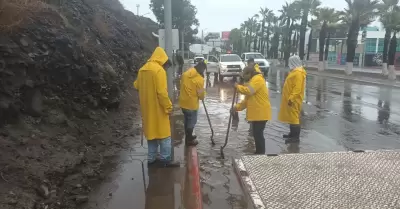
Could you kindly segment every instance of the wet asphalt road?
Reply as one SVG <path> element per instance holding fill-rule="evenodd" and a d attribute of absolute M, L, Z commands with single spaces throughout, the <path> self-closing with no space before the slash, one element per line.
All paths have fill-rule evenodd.
<path fill-rule="evenodd" d="M 272 107 L 273 120 L 268 122 L 265 130 L 266 146 L 266 153 L 296 153 L 356 150 L 400 149 L 400 143 L 400 89 L 358 84 L 354 82 L 311 76 L 307 77 L 307 89 L 303 109 L 301 143 L 297 144 L 286 145 L 281 136 L 288 131 L 288 126 L 277 121 L 279 107 L 281 96 L 280 89 L 283 84 L 284 72 L 274 69 L 269 75 L 267 80 L 270 91 L 270 99 Z M 216 82 L 212 76 L 207 87 L 207 96 L 205 101 L 212 123 L 215 132 L 214 139 L 218 145 L 211 146 L 210 139 L 211 133 L 204 109 L 200 106 L 198 122 L 195 132 L 199 139 L 198 152 L 200 161 L 201 181 L 204 209 L 241 209 L 247 208 L 245 199 L 232 168 L 231 158 L 254 153 L 254 140 L 249 135 L 249 124 L 244 120 L 246 112 L 240 112 L 238 121 L 232 124 L 228 145 L 225 150 L 225 160 L 221 159 L 219 149 L 225 139 L 233 90 L 233 81 L 227 77 L 223 82 Z M 165 209 L 185 208 L 181 203 L 184 196 L 185 172 L 184 168 L 158 175 L 152 171 L 148 171 L 145 165 L 142 173 L 141 161 L 131 159 L 136 158 L 145 159 L 145 155 L 137 154 L 132 158 L 132 152 L 123 154 L 123 162 L 114 177 L 110 177 L 111 181 L 99 187 L 98 191 L 93 193 L 92 202 L 97 208 L 118 209 L 130 208 L 135 209 L 145 208 L 150 209 L 157 208 L 161 206 Z M 181 139 L 183 138 L 183 118 L 178 108 L 173 123 L 173 136 L 176 141 L 175 155 L 179 158 L 183 155 Z M 145 197 L 144 187 L 150 182 L 159 182 Z M 139 139 L 135 139 L 132 145 L 145 154 L 145 149 L 140 148 Z M 100 199 L 106 197 L 111 187 L 114 194 L 105 201 Z M 164 178 L 173 179 L 168 185 Z M 143 185 L 143 173 L 147 184 Z M 158 206 L 154 206 L 154 202 L 159 202 Z"/>
<path fill-rule="evenodd" d="M 268 122 L 265 130 L 266 146 L 266 153 L 298 153 L 355 150 L 400 149 L 400 109 L 400 89 L 394 89 L 383 87 L 363 85 L 347 81 L 307 76 L 307 89 L 303 109 L 301 143 L 297 144 L 286 145 L 281 136 L 288 131 L 288 126 L 277 121 L 277 118 L 281 96 L 280 90 L 283 85 L 284 73 L 276 70 L 268 76 L 268 84 L 270 91 L 270 99 L 273 111 L 273 120 Z M 225 151 L 226 160 L 219 160 L 219 148 L 224 139 L 229 115 L 228 111 L 232 100 L 233 82 L 225 79 L 224 83 L 212 82 L 208 88 L 206 103 L 216 134 L 215 139 L 217 146 L 212 148 L 206 135 L 210 133 L 203 109 L 199 113 L 199 122 L 196 130 L 199 135 L 204 136 L 198 147 L 201 167 L 201 175 L 204 209 L 232 208 L 236 209 L 247 208 L 245 200 L 232 169 L 231 162 L 232 157 L 236 157 L 254 152 L 254 141 L 248 134 L 249 125 L 245 120 L 245 111 L 239 114 L 239 122 L 232 128 L 228 145 Z"/>

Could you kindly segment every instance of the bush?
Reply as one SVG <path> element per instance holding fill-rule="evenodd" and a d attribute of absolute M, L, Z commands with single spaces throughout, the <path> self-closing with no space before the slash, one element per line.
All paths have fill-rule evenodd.
<path fill-rule="evenodd" d="M 25 21 L 29 20 L 35 13 L 41 10 L 46 7 L 46 3 L 41 0 L 0 0 L 0 31 L 4 31 L 11 30 L 19 25 Z"/>

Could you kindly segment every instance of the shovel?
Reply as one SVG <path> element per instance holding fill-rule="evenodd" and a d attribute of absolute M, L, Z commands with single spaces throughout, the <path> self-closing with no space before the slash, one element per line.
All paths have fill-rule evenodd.
<path fill-rule="evenodd" d="M 229 134 L 231 126 L 232 118 L 234 114 L 230 113 L 228 124 L 228 126 L 226 136 L 225 142 L 223 146 L 221 146 L 220 151 L 222 160 L 223 159 L 225 159 L 224 153 L 223 151 L 224 149 L 227 145 L 229 137 Z M 237 96 L 237 91 L 235 87 L 231 106 L 231 110 L 232 110 L 235 104 L 235 103 Z"/>
<path fill-rule="evenodd" d="M 238 121 L 239 119 L 239 117 L 238 112 L 234 112 L 232 116 L 233 118 L 233 120 Z M 238 91 L 235 96 L 236 98 L 236 103 L 238 103 L 239 96 L 238 93 L 239 95 Z"/>
<path fill-rule="evenodd" d="M 210 137 L 212 145 L 215 145 L 214 138 L 213 140 L 214 134 L 214 132 L 211 122 L 206 106 L 204 100 L 202 100 L 202 103 L 207 117 L 208 121 L 211 131 L 211 139 Z"/>

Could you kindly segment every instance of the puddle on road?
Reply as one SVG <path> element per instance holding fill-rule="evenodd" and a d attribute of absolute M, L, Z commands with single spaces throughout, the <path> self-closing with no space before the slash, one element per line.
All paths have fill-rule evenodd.
<path fill-rule="evenodd" d="M 398 124 L 388 123 L 383 127 L 371 119 L 379 120 L 379 111 L 385 110 L 385 114 L 391 114 L 389 118 L 398 117 L 397 113 L 391 113 L 384 101 L 372 115 L 373 107 L 364 108 L 366 104 L 362 103 L 357 106 L 353 103 L 357 98 L 349 97 L 349 92 L 355 90 L 347 84 L 327 82 L 318 82 L 313 76 L 307 84 L 306 99 L 308 103 L 304 105 L 305 115 L 302 120 L 302 140 L 300 144 L 285 144 L 281 136 L 288 132 L 288 125 L 277 122 L 277 117 L 280 100 L 280 90 L 284 75 L 276 76 L 271 76 L 269 80 L 270 98 L 273 109 L 273 120 L 268 122 L 264 133 L 266 140 L 266 152 L 271 154 L 339 151 L 355 149 L 372 148 L 400 148 Z M 247 203 L 233 170 L 232 159 L 254 152 L 254 139 L 249 136 L 249 124 L 244 120 L 245 112 L 239 112 L 239 120 L 232 124 L 228 145 L 224 150 L 225 159 L 220 158 L 220 146 L 224 143 L 233 91 L 233 83 L 230 79 L 218 84 L 211 76 L 211 82 L 207 89 L 207 96 L 205 101 L 215 134 L 214 138 L 216 145 L 212 147 L 210 139 L 211 133 L 202 104 L 200 107 L 197 126 L 195 131 L 200 143 L 197 148 L 200 164 L 201 185 L 204 209 L 214 209 L 227 208 L 242 209 L 247 208 Z M 145 164 L 143 173 L 141 161 L 130 158 L 130 152 L 122 155 L 123 162 L 117 170 L 92 196 L 92 208 L 101 209 L 138 209 L 142 208 L 151 209 L 176 209 L 183 208 L 181 204 L 185 198 L 183 189 L 185 188 L 184 169 L 177 169 L 172 172 L 161 173 L 156 171 L 148 171 Z M 175 146 L 183 146 L 179 139 L 183 138 L 183 125 L 181 111 L 177 109 L 172 129 L 173 139 L 177 139 Z M 146 149 L 137 149 L 144 155 L 135 157 L 145 160 Z M 175 156 L 184 156 L 183 149 L 176 149 Z M 327 86 L 334 89 L 326 91 Z M 144 191 L 147 186 L 149 191 Z M 376 101 L 372 99 L 367 101 Z M 245 97 L 241 96 L 240 100 Z"/>

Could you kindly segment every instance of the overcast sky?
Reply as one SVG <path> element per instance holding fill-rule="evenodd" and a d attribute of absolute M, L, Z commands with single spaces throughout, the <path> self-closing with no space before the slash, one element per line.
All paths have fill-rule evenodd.
<path fill-rule="evenodd" d="M 279 15 L 278 11 L 286 1 L 284 0 L 191 0 L 192 4 L 196 6 L 198 10 L 197 17 L 200 23 L 199 31 L 204 30 L 204 33 L 213 32 L 229 31 L 236 27 L 240 27 L 240 24 L 256 13 L 258 13 L 261 7 L 266 7 L 275 11 L 275 15 Z M 140 4 L 139 13 L 156 21 L 155 17 L 149 8 L 150 0 L 120 0 L 127 10 L 129 10 L 136 14 L 137 10 L 136 4 Z M 345 0 L 321 0 L 323 6 L 328 6 L 340 10 L 346 7 L 346 3 Z"/>

